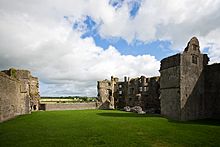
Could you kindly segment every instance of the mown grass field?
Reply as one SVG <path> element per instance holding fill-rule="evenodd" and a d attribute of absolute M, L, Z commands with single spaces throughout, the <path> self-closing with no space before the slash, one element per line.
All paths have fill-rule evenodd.
<path fill-rule="evenodd" d="M 81 110 L 79 111 L 65 111 L 35 112 L 30 115 L 24 115 L 0 124 L 0 146 L 3 147 L 15 146 L 26 147 L 24 146 L 33 147 L 40 147 L 49 146 L 54 147 L 61 146 L 65 147 L 72 146 L 113 146 L 111 147 L 121 146 L 164 146 L 220 146 L 220 122 L 213 120 L 205 120 L 182 122 L 171 121 L 165 118 L 149 115 L 140 115 L 126 112 L 109 110 Z"/>

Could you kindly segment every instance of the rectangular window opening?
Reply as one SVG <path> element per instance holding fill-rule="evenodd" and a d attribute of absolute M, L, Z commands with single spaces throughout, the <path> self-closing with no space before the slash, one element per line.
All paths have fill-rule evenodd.
<path fill-rule="evenodd" d="M 197 56 L 196 55 L 192 55 L 192 63 L 197 64 Z"/>

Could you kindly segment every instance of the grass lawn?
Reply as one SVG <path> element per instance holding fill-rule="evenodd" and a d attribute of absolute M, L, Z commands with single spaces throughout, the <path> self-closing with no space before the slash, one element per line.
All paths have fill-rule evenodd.
<path fill-rule="evenodd" d="M 205 120 L 182 122 L 171 121 L 165 118 L 149 115 L 137 115 L 139 114 L 110 110 L 81 110 L 77 111 L 61 111 L 35 112 L 30 115 L 24 115 L 0 124 L 0 147 L 18 146 L 23 147 L 27 146 L 31 147 L 35 147 L 53 146 L 51 147 L 61 146 L 65 147 L 72 146 L 110 146 L 114 147 L 119 146 L 183 146 L 220 146 L 220 122 L 213 120 Z"/>

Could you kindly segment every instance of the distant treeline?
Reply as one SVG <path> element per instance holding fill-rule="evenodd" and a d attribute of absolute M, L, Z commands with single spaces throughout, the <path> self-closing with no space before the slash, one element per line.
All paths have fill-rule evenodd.
<path fill-rule="evenodd" d="M 73 99 L 75 101 L 96 101 L 97 99 L 97 97 L 93 97 L 79 96 L 62 96 L 58 97 L 41 97 L 41 99 Z"/>

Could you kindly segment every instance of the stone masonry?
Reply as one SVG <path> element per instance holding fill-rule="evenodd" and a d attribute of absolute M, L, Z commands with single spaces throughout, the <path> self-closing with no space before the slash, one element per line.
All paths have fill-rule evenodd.
<path fill-rule="evenodd" d="M 100 101 L 102 107 L 99 108 L 104 109 L 111 109 L 116 108 L 121 109 L 125 107 L 126 106 L 134 107 L 135 106 L 140 106 L 144 111 L 151 109 L 157 112 L 161 111 L 160 110 L 159 91 L 159 77 L 145 78 L 147 77 L 142 76 L 139 78 L 127 79 L 127 77 L 124 77 L 124 81 L 119 81 L 118 82 L 118 78 L 113 78 L 113 77 L 110 79 L 117 79 L 117 80 L 113 80 L 109 81 L 109 80 L 98 81 L 98 98 Z M 109 107 L 109 106 L 110 101 L 114 106 L 115 107 Z M 114 84 L 114 87 L 110 86 Z"/>
<path fill-rule="evenodd" d="M 198 38 L 194 37 L 188 42 L 187 46 L 182 54 L 178 54 L 166 58 L 161 61 L 161 65 L 160 72 L 161 73 L 160 80 L 160 88 L 161 110 L 161 114 L 166 116 L 172 119 L 179 120 L 191 120 L 207 118 L 211 118 L 215 116 L 216 118 L 220 118 L 219 107 L 219 101 L 220 97 L 219 92 L 219 85 L 218 85 L 220 81 L 219 77 L 220 73 L 220 64 L 212 65 L 208 65 L 209 59 L 207 55 L 200 52 L 200 48 Z M 214 78 L 213 75 L 217 75 Z"/>
<path fill-rule="evenodd" d="M 9 70 L 1 71 L 0 74 L 0 122 L 14 117 L 18 115 L 27 114 L 31 113 L 31 111 L 36 110 L 38 110 L 40 95 L 39 97 L 38 86 L 38 80 L 36 77 L 32 77 L 30 72 L 26 70 L 22 70 L 10 69 Z"/>
<path fill-rule="evenodd" d="M 106 79 L 107 80 L 99 81 L 97 82 L 98 86 L 97 84 L 98 92 L 98 98 L 99 102 L 98 104 L 98 108 L 103 109 L 114 109 L 115 107 L 115 102 L 114 97 L 116 86 L 117 81 L 118 83 L 118 78 L 115 78 L 112 76 L 110 81 Z"/>

